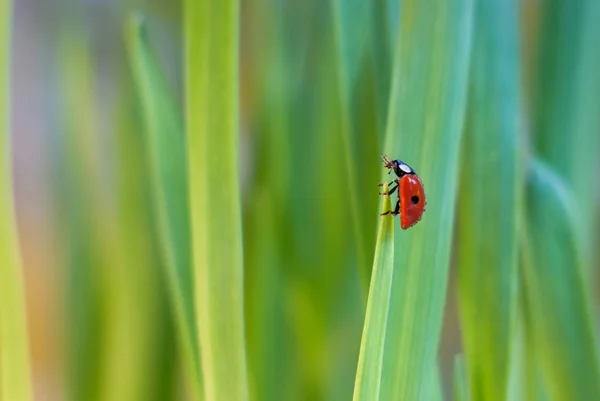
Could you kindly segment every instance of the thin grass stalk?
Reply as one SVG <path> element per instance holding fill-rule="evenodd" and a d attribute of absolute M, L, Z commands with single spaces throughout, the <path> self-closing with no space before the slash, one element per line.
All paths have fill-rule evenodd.
<path fill-rule="evenodd" d="M 185 18 L 186 120 L 187 124 L 190 202 L 192 222 L 192 247 L 195 275 L 195 292 L 205 396 L 208 401 L 233 400 L 248 400 L 248 391 L 244 326 L 242 233 L 238 157 L 239 146 L 238 129 L 239 76 L 238 63 L 239 4 L 237 0 L 209 0 L 201 2 L 186 0 L 185 5 Z"/>
<path fill-rule="evenodd" d="M 0 223 L 0 364 L 0 387 L 3 401 L 28 401 L 32 399 L 29 359 L 28 338 L 24 288 L 15 211 L 12 177 L 10 106 L 10 79 L 12 12 L 12 2 L 8 0 L 0 0 Z"/>

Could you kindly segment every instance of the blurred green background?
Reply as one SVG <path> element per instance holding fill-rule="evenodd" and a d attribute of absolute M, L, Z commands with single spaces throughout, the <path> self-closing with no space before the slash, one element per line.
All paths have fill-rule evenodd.
<path fill-rule="evenodd" d="M 0 236 L 0 249 L 7 255 L 19 245 L 22 263 L 0 254 L 2 316 L 0 338 L 2 400 L 352 400 L 600 400 L 598 309 L 600 161 L 600 3 L 596 0 L 431 0 L 226 0 L 123 0 L 15 0 L 0 25 L 11 31 L 10 50 L 0 46 L 0 64 L 12 67 L 6 85 L 0 84 L 11 105 L 0 131 L 11 135 L 12 145 L 2 148 L 2 163 L 12 163 L 12 184 L 1 185 L 2 204 L 0 218 L 9 235 Z M 421 176 L 427 196 L 427 209 L 418 225 L 403 232 L 396 217 L 391 241 L 377 235 L 382 207 L 377 184 L 388 179 L 380 160 L 381 152 L 407 163 Z M 382 313 L 381 355 L 361 346 L 365 320 L 367 302 Z M 360 352 L 364 371 L 374 373 L 376 386 L 354 394 Z M 385 268 L 385 254 L 392 259 L 388 287 L 374 279 L 369 292 L 372 269 Z M 19 280 L 10 275 L 9 265 L 23 272 L 25 310 L 19 302 Z M 372 294 L 388 289 L 390 300 L 378 305 Z M 28 334 L 12 327 L 26 316 Z"/>

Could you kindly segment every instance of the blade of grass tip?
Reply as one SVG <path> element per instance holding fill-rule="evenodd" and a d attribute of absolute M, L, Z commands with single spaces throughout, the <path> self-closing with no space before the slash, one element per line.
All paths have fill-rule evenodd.
<path fill-rule="evenodd" d="M 435 367 L 445 301 L 459 162 L 458 158 L 464 117 L 471 39 L 473 4 L 472 0 L 459 0 L 450 5 L 443 1 L 424 2 L 413 0 L 405 0 L 403 4 L 397 44 L 388 120 L 386 150 L 391 156 L 401 158 L 415 168 L 422 180 L 427 194 L 427 209 L 419 223 L 395 238 L 395 268 L 386 336 L 383 373 L 380 398 L 388 400 L 419 400 L 428 398 L 430 372 Z"/>
<path fill-rule="evenodd" d="M 151 186 L 153 193 L 154 208 L 157 218 L 171 295 L 178 323 L 183 352 L 190 365 L 193 386 L 197 399 L 201 396 L 202 381 L 196 317 L 195 313 L 193 272 L 191 259 L 188 186 L 186 145 L 182 117 L 177 108 L 176 102 L 167 84 L 149 45 L 143 15 L 135 14 L 129 21 L 127 35 L 128 50 L 134 78 L 142 105 L 145 124 L 145 132 L 151 170 Z"/>
<path fill-rule="evenodd" d="M 518 25 L 518 12 L 516 1 L 497 0 L 478 3 L 475 9 L 473 53 L 471 62 L 468 113 L 465 136 L 459 201 L 458 248 L 458 290 L 460 314 L 471 396 L 477 400 L 505 399 L 507 392 L 513 330 L 516 309 L 518 208 L 520 203 L 522 184 L 519 151 L 520 123 Z"/>
<path fill-rule="evenodd" d="M 237 0 L 209 0 L 201 2 L 185 0 L 186 102 L 186 116 L 188 135 L 188 154 L 193 256 L 195 273 L 196 306 L 198 315 L 199 338 L 202 351 L 201 359 L 206 400 L 247 400 L 248 396 L 243 306 L 243 275 L 242 236 L 238 154 L 239 149 L 238 126 L 239 79 L 238 60 L 239 4 Z"/>
<path fill-rule="evenodd" d="M 535 159 L 531 165 L 527 191 L 526 230 L 523 236 L 524 275 L 524 286 L 528 302 L 532 340 L 541 365 L 542 374 L 551 399 L 560 400 L 600 400 L 600 375 L 593 322 L 590 293 L 584 282 L 584 272 L 580 244 L 577 237 L 576 223 L 571 201 L 572 197 L 556 173 Z"/>
<path fill-rule="evenodd" d="M 12 187 L 10 124 L 10 43 L 12 24 L 12 2 L 8 0 L 0 0 L 0 223 L 0 353 L 1 357 L 0 374 L 2 400 L 26 401 L 32 399 L 29 359 L 28 339 L 22 270 L 19 252 L 18 237 Z"/>
<path fill-rule="evenodd" d="M 355 384 L 353 401 L 374 401 L 379 399 L 386 327 L 387 323 L 391 288 L 393 273 L 394 251 L 394 220 L 391 213 L 382 217 L 377 238 L 366 313 Z M 387 212 L 392 210 L 391 196 L 385 195 L 383 202 L 382 212 Z M 383 190 L 384 194 L 389 190 L 388 185 L 384 185 Z"/>

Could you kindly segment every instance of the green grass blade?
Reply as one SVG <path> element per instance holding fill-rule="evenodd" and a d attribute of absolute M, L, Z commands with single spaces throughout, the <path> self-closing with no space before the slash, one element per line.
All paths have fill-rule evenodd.
<path fill-rule="evenodd" d="M 12 2 L 8 0 L 0 0 L 0 223 L 0 364 L 0 387 L 3 400 L 25 401 L 32 400 L 30 376 L 28 341 L 23 279 L 22 275 L 12 187 L 12 168 L 10 132 L 10 43 L 12 24 Z"/>
<path fill-rule="evenodd" d="M 394 220 L 392 214 L 382 217 L 376 244 L 369 294 L 361 344 L 353 401 L 375 401 L 379 399 L 385 338 L 393 273 L 394 251 Z M 390 196 L 384 196 L 382 212 L 393 210 Z M 383 192 L 388 192 L 388 186 L 384 185 Z"/>
<path fill-rule="evenodd" d="M 179 327 L 183 353 L 190 363 L 191 374 L 197 398 L 201 391 L 202 381 L 200 365 L 200 353 L 197 336 L 197 322 L 195 313 L 193 273 L 191 260 L 187 160 L 186 145 L 182 117 L 149 45 L 143 18 L 139 14 L 130 20 L 127 34 L 129 55 L 133 73 L 142 107 L 145 124 L 146 145 L 149 155 L 154 206 L 158 222 L 170 289 Z"/>
<path fill-rule="evenodd" d="M 238 89 L 239 83 L 238 60 L 239 4 L 237 0 L 209 0 L 201 2 L 186 0 L 185 4 L 186 98 L 188 141 L 188 153 L 193 254 L 195 270 L 196 300 L 206 400 L 247 400 L 248 396 L 243 308 L 243 270 L 240 192 L 238 166 Z"/>
<path fill-rule="evenodd" d="M 519 90 L 518 9 L 515 1 L 496 0 L 479 3 L 476 7 L 473 49 L 470 76 L 469 105 L 465 137 L 459 201 L 458 250 L 458 290 L 461 321 L 471 396 L 477 400 L 505 399 L 507 391 L 516 303 L 515 299 L 517 279 L 518 210 L 522 184 L 519 165 L 520 109 Z"/>
<path fill-rule="evenodd" d="M 427 400 L 430 374 L 435 367 L 446 292 L 459 162 L 458 156 L 463 128 L 471 39 L 473 4 L 471 0 L 461 0 L 448 4 L 443 1 L 422 2 L 404 0 L 399 31 L 388 120 L 386 150 L 391 157 L 400 158 L 413 167 L 421 177 L 427 196 L 427 209 L 420 223 L 396 236 L 393 284 L 385 346 L 384 365 L 380 398 L 387 400 Z"/>
<path fill-rule="evenodd" d="M 526 234 L 523 239 L 524 251 L 524 287 L 526 291 L 532 339 L 541 364 L 541 369 L 551 400 L 591 400 L 600 399 L 600 375 L 591 308 L 591 300 L 583 278 L 584 273 L 581 251 L 575 228 L 575 218 L 572 208 L 572 196 L 556 174 L 538 161 L 533 161 L 531 168 L 527 192 Z"/>

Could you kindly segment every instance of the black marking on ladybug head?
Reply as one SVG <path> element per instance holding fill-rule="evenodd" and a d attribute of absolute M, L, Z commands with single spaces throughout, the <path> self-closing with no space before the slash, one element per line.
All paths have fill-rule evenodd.
<path fill-rule="evenodd" d="M 416 205 L 417 204 L 419 203 L 419 196 L 415 195 L 411 197 L 411 202 Z"/>
<path fill-rule="evenodd" d="M 393 170 L 396 175 L 401 178 L 405 175 L 410 174 L 414 174 L 414 170 L 409 166 L 400 160 L 389 160 L 386 155 L 382 154 L 382 158 L 384 163 L 384 167 L 388 168 L 391 172 Z"/>

